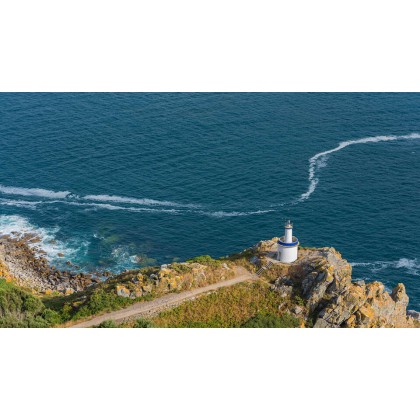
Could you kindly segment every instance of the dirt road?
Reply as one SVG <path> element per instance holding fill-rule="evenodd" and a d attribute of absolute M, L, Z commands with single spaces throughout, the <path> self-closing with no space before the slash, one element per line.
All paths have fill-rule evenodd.
<path fill-rule="evenodd" d="M 249 280 L 254 280 L 258 278 L 242 267 L 237 267 L 237 274 L 234 278 L 216 283 L 203 287 L 179 293 L 169 293 L 152 301 L 140 302 L 134 304 L 126 308 L 98 316 L 91 319 L 71 326 L 71 328 L 83 328 L 95 326 L 106 320 L 112 320 L 120 322 L 126 319 L 150 316 L 157 314 L 162 311 L 176 306 L 201 294 L 221 288 L 231 286 Z"/>

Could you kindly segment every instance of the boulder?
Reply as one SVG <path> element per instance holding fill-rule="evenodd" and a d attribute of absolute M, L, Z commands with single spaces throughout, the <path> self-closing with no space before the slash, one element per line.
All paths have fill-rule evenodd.
<path fill-rule="evenodd" d="M 123 297 L 127 298 L 130 297 L 131 291 L 124 286 L 122 285 L 117 285 L 116 288 L 117 295 Z"/>

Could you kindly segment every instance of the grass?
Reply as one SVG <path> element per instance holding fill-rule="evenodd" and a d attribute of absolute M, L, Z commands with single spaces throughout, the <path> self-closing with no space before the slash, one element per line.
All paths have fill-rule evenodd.
<path fill-rule="evenodd" d="M 193 301 L 189 301 L 175 308 L 162 313 L 153 319 L 154 325 L 158 327 L 172 327 L 179 328 L 194 327 L 198 328 L 203 327 L 225 328 L 240 327 L 252 318 L 261 315 L 278 317 L 281 315 L 278 310 L 279 304 L 285 301 L 277 293 L 272 291 L 266 283 L 262 282 L 255 283 L 243 283 L 230 287 L 221 289 L 217 291 L 199 298 Z"/>
<path fill-rule="evenodd" d="M 241 328 L 297 328 L 301 325 L 301 321 L 295 317 L 289 314 L 278 315 L 272 314 L 264 314 L 260 313 L 243 324 Z"/>

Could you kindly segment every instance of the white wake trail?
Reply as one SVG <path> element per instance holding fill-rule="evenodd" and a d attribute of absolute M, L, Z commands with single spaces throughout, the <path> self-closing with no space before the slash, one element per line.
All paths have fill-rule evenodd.
<path fill-rule="evenodd" d="M 295 203 L 298 203 L 307 200 L 315 190 L 319 181 L 317 174 L 318 170 L 325 166 L 329 155 L 339 151 L 349 146 L 357 144 L 375 143 L 388 141 L 392 141 L 414 139 L 420 139 L 420 133 L 410 133 L 412 134 L 396 136 L 395 135 L 385 136 L 381 136 L 369 137 L 341 142 L 337 147 L 317 154 L 313 156 L 309 159 L 309 174 L 308 178 L 309 182 L 309 186 L 307 191 L 301 195 Z"/>

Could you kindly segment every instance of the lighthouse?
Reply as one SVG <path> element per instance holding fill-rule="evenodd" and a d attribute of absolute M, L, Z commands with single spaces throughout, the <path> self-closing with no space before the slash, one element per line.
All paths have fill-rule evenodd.
<path fill-rule="evenodd" d="M 298 255 L 298 250 L 299 242 L 297 238 L 293 236 L 293 225 L 289 219 L 285 225 L 285 235 L 278 240 L 278 246 L 277 259 L 281 262 L 285 263 L 289 263 L 293 262 L 297 259 Z"/>

